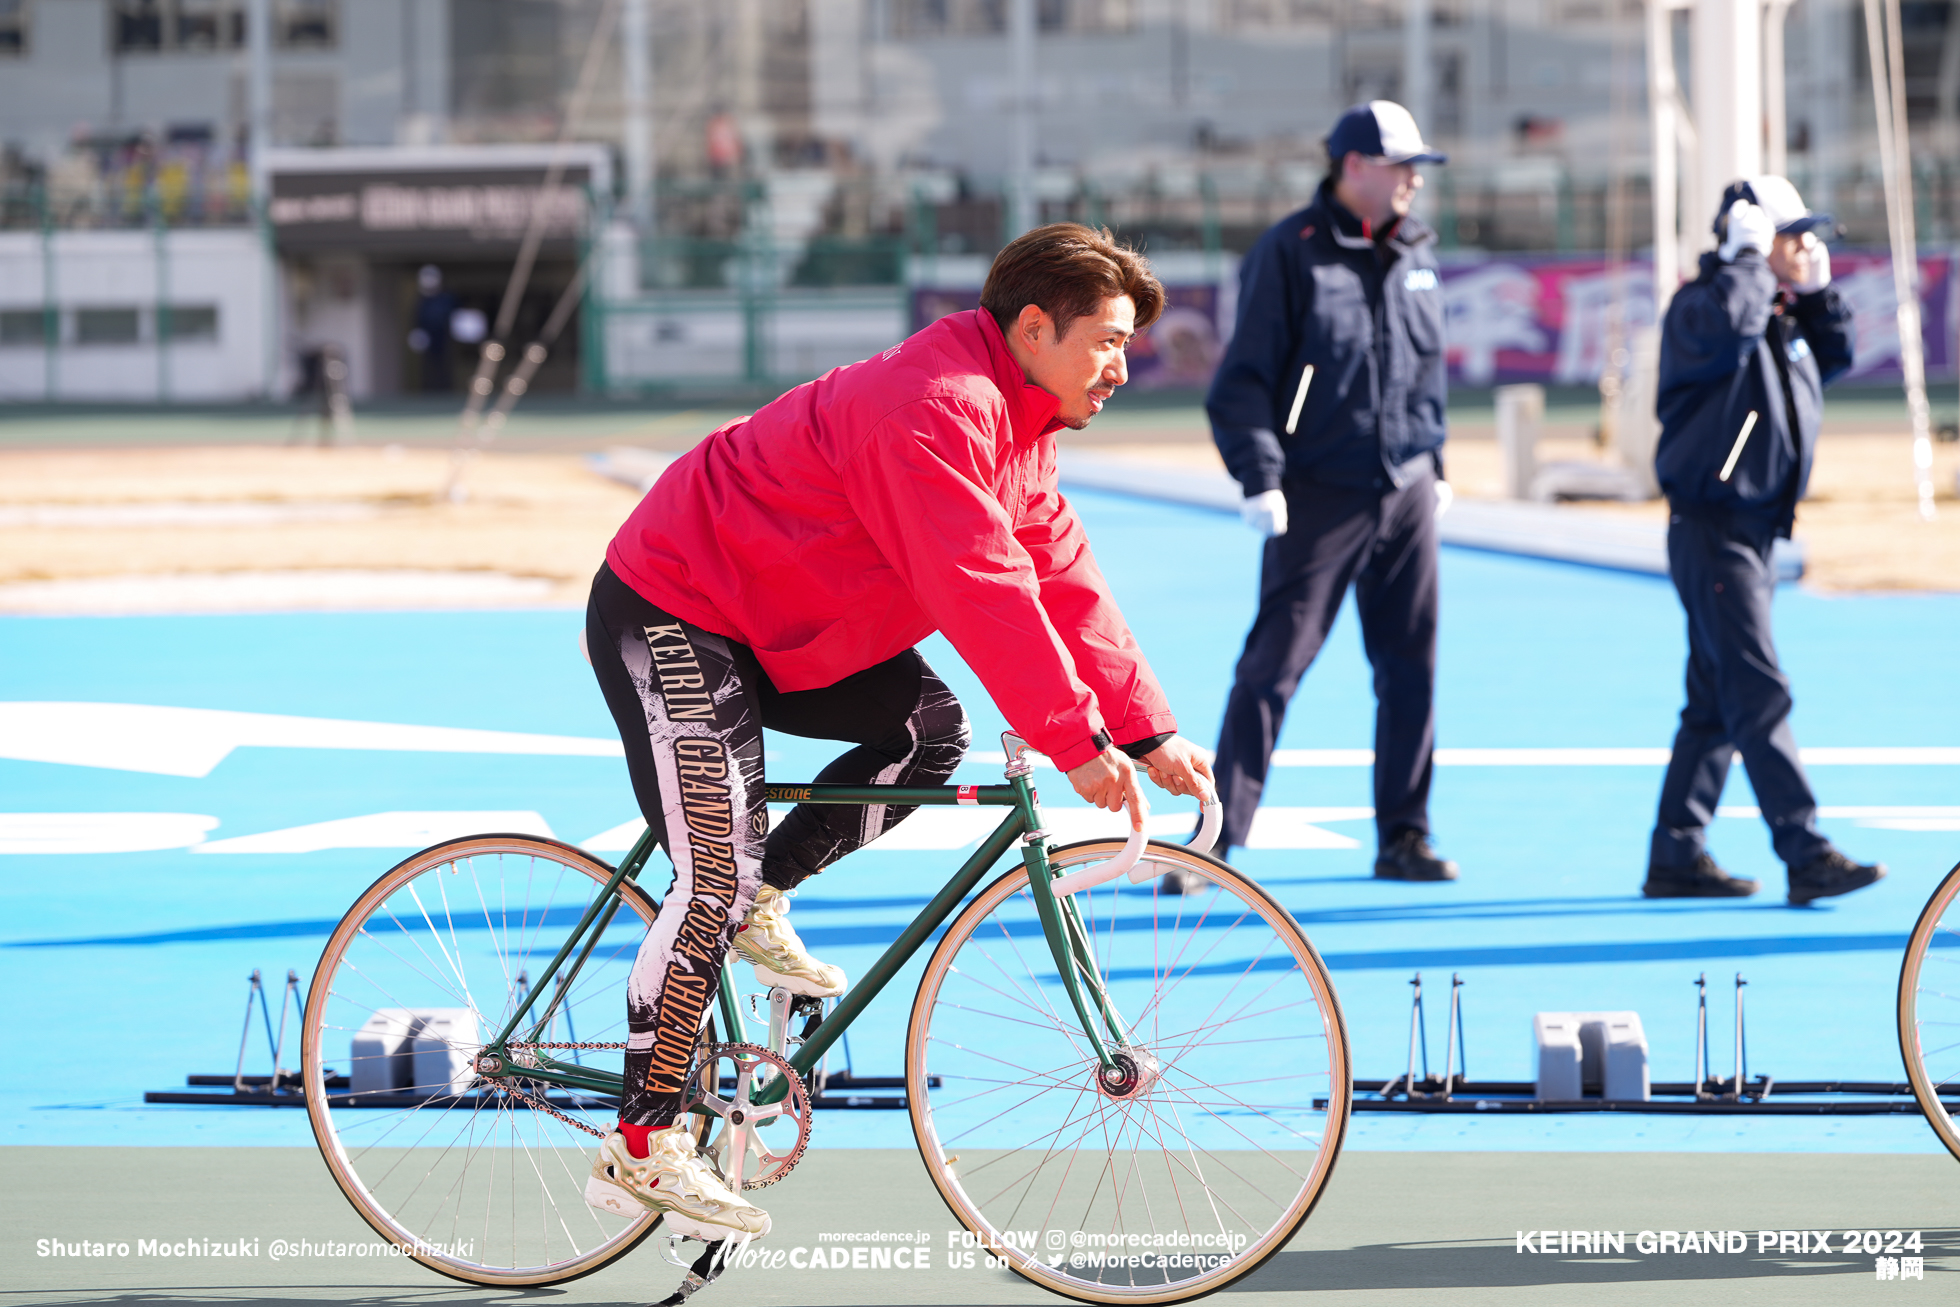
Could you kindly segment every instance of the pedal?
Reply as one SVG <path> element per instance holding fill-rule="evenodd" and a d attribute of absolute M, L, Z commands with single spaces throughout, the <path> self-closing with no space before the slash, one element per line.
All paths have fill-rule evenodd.
<path fill-rule="evenodd" d="M 587 1179 L 584 1196 L 588 1205 L 611 1214 L 631 1219 L 637 1218 L 648 1210 L 624 1189 L 594 1173 Z"/>
<path fill-rule="evenodd" d="M 791 1018 L 807 1018 L 799 1035 L 787 1036 L 787 1042 L 799 1045 L 805 1043 L 816 1033 L 823 1021 L 827 1004 L 825 999 L 799 995 L 793 998 L 791 1008 Z"/>
<path fill-rule="evenodd" d="M 738 1242 L 726 1239 L 710 1243 L 690 1266 L 663 1249 L 663 1259 L 688 1271 L 684 1280 L 674 1294 L 660 1302 L 656 1307 L 680 1307 L 694 1294 L 716 1279 L 725 1268 L 730 1254 L 738 1251 L 747 1241 Z M 677 1248 L 681 1237 L 677 1235 L 670 1238 L 670 1246 Z"/>

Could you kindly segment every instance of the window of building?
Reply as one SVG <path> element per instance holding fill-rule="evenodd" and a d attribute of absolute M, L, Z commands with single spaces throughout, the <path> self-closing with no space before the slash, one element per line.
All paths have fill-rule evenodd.
<path fill-rule="evenodd" d="M 77 309 L 75 316 L 75 340 L 78 345 L 107 345 L 132 344 L 140 341 L 140 311 L 134 307 Z"/>
<path fill-rule="evenodd" d="M 902 36 L 997 35 L 1008 30 L 1010 0 L 895 0 L 892 12 L 896 33 Z M 1085 32 L 1104 33 L 1127 32 L 1135 26 L 1135 0 L 1033 0 L 1037 31 L 1044 33 Z"/>
<path fill-rule="evenodd" d="M 161 0 L 117 0 L 112 15 L 112 37 L 117 53 L 156 51 L 164 48 L 164 15 Z"/>
<path fill-rule="evenodd" d="M 237 48 L 243 45 L 244 14 L 233 0 L 177 0 L 170 18 L 173 28 L 174 48 L 187 51 L 204 51 Z"/>
<path fill-rule="evenodd" d="M 1223 0 L 1216 11 L 1219 27 L 1229 31 L 1249 31 L 1332 27 L 1338 16 L 1335 0 Z"/>
<path fill-rule="evenodd" d="M 199 341 L 215 341 L 218 337 L 218 307 L 214 305 L 169 305 L 166 312 L 158 312 L 159 337 L 172 342 Z"/>
<path fill-rule="evenodd" d="M 328 49 L 336 46 L 338 29 L 338 0 L 274 0 L 273 11 L 275 43 L 282 48 L 297 49 Z"/>
<path fill-rule="evenodd" d="M 0 311 L 0 346 L 41 346 L 45 342 L 43 309 L 13 309 Z"/>
<path fill-rule="evenodd" d="M 28 51 L 29 31 L 29 0 L 0 0 L 0 57 L 25 55 Z"/>
<path fill-rule="evenodd" d="M 244 15 L 241 0 L 114 0 L 112 15 L 112 36 L 117 53 L 203 52 L 241 48 L 244 43 Z"/>
<path fill-rule="evenodd" d="M 243 49 L 246 44 L 246 7 L 242 0 L 113 0 L 112 35 L 117 53 L 200 52 Z M 338 0 L 272 0 L 271 11 L 273 44 L 280 49 L 328 49 L 338 45 Z M 5 15 L 11 10 L 25 13 L 26 0 L 0 0 L 0 53 L 5 53 Z M 25 18 L 20 21 L 24 41 Z"/>

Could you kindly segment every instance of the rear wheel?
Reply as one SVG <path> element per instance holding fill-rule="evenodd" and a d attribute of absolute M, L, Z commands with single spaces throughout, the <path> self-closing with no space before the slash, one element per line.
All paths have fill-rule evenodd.
<path fill-rule="evenodd" d="M 1899 1039 L 1907 1074 L 1926 1119 L 1949 1150 L 1960 1160 L 1960 1132 L 1953 1115 L 1953 1096 L 1960 1093 L 1960 866 L 1955 867 L 1932 894 L 1911 934 L 1902 965 L 1898 996 Z"/>
<path fill-rule="evenodd" d="M 631 1249 L 659 1223 L 651 1212 L 627 1219 L 589 1207 L 582 1196 L 595 1148 L 617 1119 L 617 1099 L 514 1078 L 482 1079 L 473 1070 L 477 1051 L 502 1025 L 610 878 L 613 868 L 568 845 L 527 836 L 485 835 L 458 840 L 415 854 L 379 878 L 345 915 L 325 947 L 307 999 L 303 1062 L 308 1110 L 317 1140 L 335 1182 L 369 1225 L 430 1269 L 469 1283 L 515 1286 L 556 1283 L 589 1273 Z M 638 885 L 622 883 L 619 907 L 584 967 L 564 990 L 544 1042 L 622 1045 L 611 1049 L 552 1050 L 551 1056 L 622 1076 L 626 979 L 656 907 Z"/>
<path fill-rule="evenodd" d="M 951 1210 L 992 1257 L 1052 1292 L 1097 1303 L 1173 1303 L 1223 1289 L 1282 1248 L 1307 1217 L 1330 1175 L 1344 1135 L 1351 1094 L 1346 1037 L 1333 988 L 1314 950 L 1288 912 L 1248 878 L 1221 862 L 1175 845 L 1150 845 L 1154 872 L 1182 870 L 1196 886 L 1183 896 L 1164 894 L 1156 874 L 1139 886 L 1123 878 L 1075 895 L 1090 957 L 1129 1040 L 1116 1052 L 1117 1071 L 1102 1068 L 1084 1037 L 1043 936 L 1024 868 L 1016 868 L 983 890 L 952 922 L 927 965 L 911 1015 L 906 1063 L 911 1118 L 926 1168 Z M 1050 856 L 1058 870 L 1070 871 L 1114 856 L 1123 846 L 1114 840 L 1072 844 Z"/>

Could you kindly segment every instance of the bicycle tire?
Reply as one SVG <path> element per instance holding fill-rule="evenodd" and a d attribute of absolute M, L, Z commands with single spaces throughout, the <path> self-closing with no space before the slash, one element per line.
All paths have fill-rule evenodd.
<path fill-rule="evenodd" d="M 329 937 L 309 989 L 303 1028 L 303 1070 L 308 1113 L 321 1152 L 338 1187 L 370 1227 L 424 1267 L 466 1283 L 515 1287 L 560 1283 L 589 1274 L 631 1250 L 660 1223 L 651 1211 L 628 1221 L 585 1205 L 583 1188 L 598 1138 L 485 1086 L 468 1067 L 488 1029 L 500 1029 L 529 970 L 546 964 L 615 868 L 570 845 L 532 836 L 492 834 L 460 838 L 417 852 L 381 876 L 355 902 Z M 624 980 L 656 907 L 639 885 L 621 882 L 621 907 L 567 993 L 548 1039 L 566 1039 L 566 1026 L 587 1043 L 624 1042 Z M 568 1096 L 555 1089 L 548 1095 L 561 1113 L 596 1130 L 611 1130 L 618 1104 L 601 1096 Z M 353 1091 L 368 1087 L 379 1106 L 358 1106 L 346 1095 L 329 1098 L 326 1063 L 345 1052 Z M 428 1009 L 465 1013 L 445 1027 L 392 1015 Z M 589 1050 L 570 1054 L 587 1065 L 623 1066 L 622 1052 Z M 386 1043 L 406 1028 L 412 1041 L 391 1051 Z M 352 1040 L 366 1038 L 359 1060 Z M 486 949 L 497 962 L 479 966 Z"/>
<path fill-rule="evenodd" d="M 1898 1032 L 1902 1057 L 1914 1094 L 1929 1125 L 1954 1157 L 1960 1161 L 1960 1129 L 1940 1091 L 1960 1081 L 1960 865 L 1956 865 L 1936 888 L 1919 916 L 1903 956 L 1898 991 Z M 1934 1047 L 1927 1049 L 1928 1027 L 1936 1029 Z M 1928 962 L 1938 962 L 1930 980 Z M 1946 957 L 1934 957 L 1936 947 L 1942 953 L 1952 950 Z"/>
<path fill-rule="evenodd" d="M 1097 1087 L 1095 1058 L 1062 989 L 1020 866 L 991 882 L 950 923 L 925 968 L 908 1027 L 906 1064 L 909 1111 L 921 1156 L 942 1199 L 988 1257 L 1052 1292 L 1087 1303 L 1179 1303 L 1226 1288 L 1284 1248 L 1323 1193 L 1344 1137 L 1352 1095 L 1346 1031 L 1326 968 L 1290 914 L 1254 882 L 1218 859 L 1152 841 L 1146 859 L 1202 878 L 1196 894 L 1165 895 L 1156 876 L 1138 886 L 1122 878 L 1077 894 L 1092 957 L 1132 1035 L 1132 1060 L 1146 1068 L 1143 1085 L 1118 1098 Z M 1113 857 L 1122 842 L 1096 839 L 1068 845 L 1050 856 L 1064 870 Z"/>

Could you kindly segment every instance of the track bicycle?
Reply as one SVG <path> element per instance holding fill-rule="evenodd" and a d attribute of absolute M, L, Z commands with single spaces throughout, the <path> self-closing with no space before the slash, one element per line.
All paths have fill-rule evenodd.
<path fill-rule="evenodd" d="M 769 802 L 989 806 L 1006 809 L 999 824 L 834 1007 L 769 990 L 767 1035 L 750 1043 L 731 968 L 705 1018 L 687 1096 L 702 1150 L 734 1189 L 780 1181 L 802 1156 L 813 1126 L 809 1087 L 828 1050 L 919 949 L 932 946 L 911 1010 L 903 1060 L 908 1112 L 926 1172 L 950 1210 L 991 1256 L 1054 1293 L 1094 1303 L 1176 1303 L 1224 1288 L 1286 1245 L 1324 1191 L 1344 1137 L 1352 1088 L 1346 1032 L 1327 970 L 1291 915 L 1251 879 L 1207 853 L 1219 823 L 1215 797 L 1191 846 L 1131 836 L 1053 845 L 1042 825 L 1027 746 L 1008 734 L 1005 785 L 925 787 L 769 785 Z M 408 857 L 362 893 L 327 941 L 305 1007 L 303 1071 L 309 1119 L 334 1180 L 368 1224 L 426 1267 L 462 1281 L 507 1287 L 561 1283 L 610 1264 L 656 1230 L 654 1212 L 615 1216 L 583 1202 L 591 1153 L 616 1118 L 623 1079 L 625 980 L 657 904 L 638 880 L 656 843 L 645 834 L 618 866 L 552 839 L 494 833 L 450 841 Z M 1185 894 L 1163 892 L 1162 872 L 1185 872 Z M 1022 859 L 981 885 L 1018 840 Z"/>
<path fill-rule="evenodd" d="M 1955 866 L 1932 893 L 1909 937 L 1902 964 L 1898 990 L 1898 1029 L 1902 1056 L 1913 1091 L 1929 1124 L 1956 1159 L 1960 1159 L 1960 1127 L 1954 1119 L 1952 1095 L 1960 1094 L 1960 865 Z"/>

